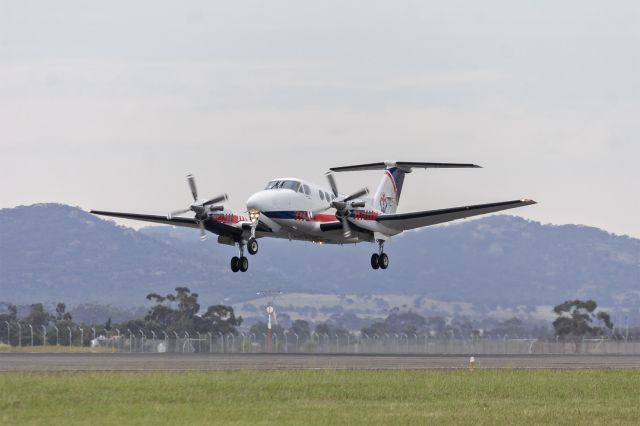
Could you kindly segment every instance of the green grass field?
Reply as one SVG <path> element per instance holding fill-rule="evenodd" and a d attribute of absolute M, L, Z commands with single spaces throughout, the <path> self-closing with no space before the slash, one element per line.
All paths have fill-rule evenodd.
<path fill-rule="evenodd" d="M 437 371 L 291 371 L 263 372 L 257 371 L 172 373 L 0 373 L 0 424 L 8 424 L 253 424 L 294 425 L 317 424 L 480 424 L 638 424 L 640 420 L 640 370 L 520 371 L 509 370 Z"/>

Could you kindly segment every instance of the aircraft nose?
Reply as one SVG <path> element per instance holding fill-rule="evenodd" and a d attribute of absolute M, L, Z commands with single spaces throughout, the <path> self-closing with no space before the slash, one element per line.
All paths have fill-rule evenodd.
<path fill-rule="evenodd" d="M 247 211 L 256 210 L 262 213 L 267 212 L 281 210 L 286 210 L 290 207 L 291 199 L 290 201 L 291 194 L 295 194 L 291 191 L 283 190 L 263 190 L 252 195 L 247 201 Z"/>
<path fill-rule="evenodd" d="M 248 210 L 252 210 L 265 211 L 267 210 L 266 201 L 266 196 L 265 191 L 261 191 L 254 194 L 248 199 L 246 204 Z"/>

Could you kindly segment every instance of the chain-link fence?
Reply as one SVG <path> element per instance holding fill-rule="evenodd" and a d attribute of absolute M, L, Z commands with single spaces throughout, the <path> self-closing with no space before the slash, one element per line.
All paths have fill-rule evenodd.
<path fill-rule="evenodd" d="M 270 351 L 280 353 L 347 353 L 460 354 L 570 354 L 574 353 L 597 354 L 640 354 L 640 341 L 620 339 L 585 339 L 574 341 L 510 338 L 506 336 L 499 338 L 441 339 L 419 334 L 392 334 L 374 335 L 345 333 L 332 335 L 313 333 L 309 336 L 300 336 L 292 332 L 272 333 L 270 339 L 267 333 L 258 334 L 243 332 L 234 334 L 212 333 L 164 332 L 113 329 L 107 332 L 97 332 L 95 328 L 79 327 L 35 327 L 25 322 L 15 323 L 5 322 L 0 335 L 0 343 L 20 347 L 51 345 L 100 348 L 116 352 L 157 353 L 167 352 L 178 353 L 258 353 Z"/>

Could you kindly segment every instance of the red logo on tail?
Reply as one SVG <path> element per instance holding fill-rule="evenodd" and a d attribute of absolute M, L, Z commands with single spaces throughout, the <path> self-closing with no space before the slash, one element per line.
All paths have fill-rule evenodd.
<path fill-rule="evenodd" d="M 386 212 L 387 206 L 387 199 L 386 194 L 382 193 L 380 197 L 379 203 L 381 208 L 382 212 Z"/>

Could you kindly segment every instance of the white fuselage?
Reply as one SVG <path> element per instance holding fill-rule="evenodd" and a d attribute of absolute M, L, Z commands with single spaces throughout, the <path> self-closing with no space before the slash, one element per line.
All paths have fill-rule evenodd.
<path fill-rule="evenodd" d="M 354 243 L 362 241 L 372 241 L 371 233 L 357 231 L 362 230 L 396 233 L 386 229 L 375 220 L 381 212 L 371 207 L 371 199 L 363 198 L 359 200 L 365 202 L 365 206 L 360 208 L 351 208 L 349 214 L 349 221 L 355 229 L 352 235 L 346 239 L 343 235 L 342 228 L 335 215 L 336 211 L 330 207 L 330 202 L 335 198 L 330 189 L 294 178 L 283 178 L 270 181 L 267 188 L 252 195 L 247 201 L 247 210 L 260 213 L 260 221 L 268 226 L 272 230 L 268 232 L 257 230 L 257 236 L 267 236 L 300 240 L 307 240 L 319 243 Z"/>

